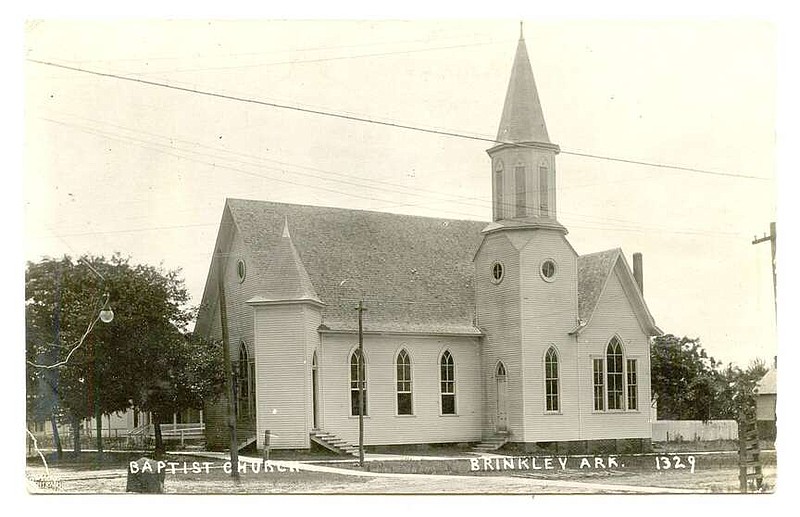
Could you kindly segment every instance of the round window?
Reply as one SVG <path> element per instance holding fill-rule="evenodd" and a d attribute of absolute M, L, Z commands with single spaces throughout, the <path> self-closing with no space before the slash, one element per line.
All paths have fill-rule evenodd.
<path fill-rule="evenodd" d="M 244 281 L 246 274 L 246 266 L 244 260 L 240 259 L 237 263 L 237 275 L 240 283 Z"/>
<path fill-rule="evenodd" d="M 491 278 L 493 283 L 498 283 L 502 281 L 504 273 L 504 269 L 502 264 L 498 262 L 494 262 L 491 267 Z"/>
<path fill-rule="evenodd" d="M 542 278 L 547 281 L 553 281 L 555 277 L 556 273 L 556 265 L 554 261 L 550 259 L 547 259 L 541 264 L 540 271 Z"/>

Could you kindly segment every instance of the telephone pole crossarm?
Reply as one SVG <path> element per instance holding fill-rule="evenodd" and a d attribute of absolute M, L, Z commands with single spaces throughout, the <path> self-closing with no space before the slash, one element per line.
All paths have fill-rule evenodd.
<path fill-rule="evenodd" d="M 777 319 L 777 293 L 776 270 L 776 245 L 777 235 L 775 222 L 770 222 L 770 235 L 764 235 L 760 238 L 754 237 L 752 243 L 753 245 L 769 241 L 771 244 L 772 267 L 773 281 L 773 291 L 775 307 L 775 313 Z"/>

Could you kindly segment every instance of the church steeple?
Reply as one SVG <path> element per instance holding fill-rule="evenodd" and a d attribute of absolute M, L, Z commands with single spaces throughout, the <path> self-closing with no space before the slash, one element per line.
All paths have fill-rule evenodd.
<path fill-rule="evenodd" d="M 567 232 L 556 220 L 556 190 L 555 157 L 560 148 L 550 141 L 545 122 L 540 100 L 521 27 L 520 34 L 497 135 L 498 144 L 487 151 L 492 161 L 493 208 L 495 221 L 515 220 L 513 227 L 523 226 L 555 228 Z"/>
<path fill-rule="evenodd" d="M 503 142 L 533 142 L 550 143 L 542 109 L 523 35 L 521 26 L 519 39 L 506 96 L 500 124 L 497 135 L 497 140 Z"/>

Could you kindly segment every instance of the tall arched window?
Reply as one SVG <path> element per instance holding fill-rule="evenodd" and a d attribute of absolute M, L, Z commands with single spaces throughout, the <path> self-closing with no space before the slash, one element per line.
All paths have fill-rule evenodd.
<path fill-rule="evenodd" d="M 558 356 L 554 347 L 550 346 L 545 355 L 545 393 L 546 411 L 556 412 L 560 410 L 559 389 L 559 373 Z"/>
<path fill-rule="evenodd" d="M 527 217 L 527 186 L 526 167 L 523 165 L 519 165 L 515 167 L 515 208 L 514 217 Z"/>
<path fill-rule="evenodd" d="M 545 162 L 539 165 L 539 208 L 541 217 L 550 217 L 550 209 L 549 205 L 550 193 L 549 170 Z"/>
<path fill-rule="evenodd" d="M 606 350 L 607 392 L 608 410 L 620 410 L 624 409 L 624 365 L 622 348 L 617 338 L 615 336 L 608 345 Z"/>
<path fill-rule="evenodd" d="M 495 207 L 495 220 L 500 220 L 504 218 L 504 198 L 503 194 L 504 182 L 504 170 L 502 161 L 498 161 L 495 166 L 494 183 Z"/>
<path fill-rule="evenodd" d="M 440 378 L 441 408 L 442 414 L 456 414 L 455 393 L 454 359 L 448 349 L 442 355 L 440 361 Z"/>
<path fill-rule="evenodd" d="M 412 390 L 411 361 L 409 355 L 404 348 L 398 354 L 396 360 L 396 367 L 397 379 L 396 383 L 397 393 L 397 415 L 409 415 L 413 414 Z"/>
<path fill-rule="evenodd" d="M 365 360 L 362 367 L 361 355 L 357 349 L 351 354 L 350 361 L 350 384 L 351 416 L 358 416 L 360 412 L 359 409 L 360 393 L 358 381 L 359 375 L 359 367 L 362 371 L 363 401 L 364 415 L 368 415 L 367 404 L 367 393 L 366 370 Z"/>
<path fill-rule="evenodd" d="M 245 341 L 241 341 L 239 347 L 239 354 L 236 374 L 237 376 L 237 400 L 235 406 L 237 415 L 247 417 L 251 416 L 254 408 L 253 399 L 254 364 L 250 359 Z"/>

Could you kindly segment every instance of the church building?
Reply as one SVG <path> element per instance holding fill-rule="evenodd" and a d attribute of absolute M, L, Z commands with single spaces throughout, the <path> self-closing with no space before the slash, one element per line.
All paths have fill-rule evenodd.
<path fill-rule="evenodd" d="M 633 271 L 619 248 L 579 256 L 566 238 L 567 230 L 558 220 L 556 159 L 560 147 L 550 141 L 524 40 L 520 36 L 497 136 L 498 143 L 488 150 L 487 183 L 492 188 L 493 218 L 491 222 L 443 219 L 367 211 L 227 198 L 195 330 L 198 334 L 221 340 L 218 275 L 222 271 L 231 356 L 236 378 L 235 408 L 241 445 L 254 442 L 262 449 L 267 431 L 272 448 L 308 449 L 313 443 L 350 453 L 359 438 L 359 365 L 364 370 L 364 442 L 367 447 L 403 444 L 482 443 L 489 449 L 511 442 L 532 451 L 535 445 L 563 452 L 592 452 L 601 444 L 627 450 L 646 450 L 651 438 L 650 339 L 661 334 L 643 299 L 641 255 L 635 254 Z M 206 407 L 208 446 L 227 448 L 226 399 Z M 363 301 L 363 355 L 358 354 L 358 304 Z"/>

